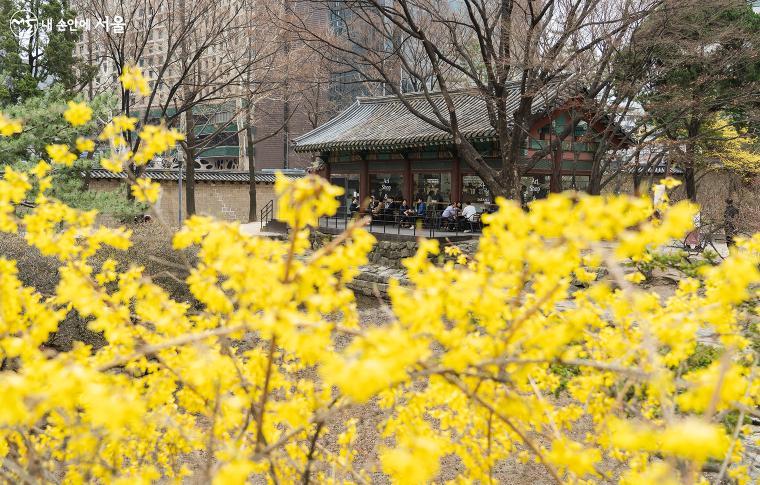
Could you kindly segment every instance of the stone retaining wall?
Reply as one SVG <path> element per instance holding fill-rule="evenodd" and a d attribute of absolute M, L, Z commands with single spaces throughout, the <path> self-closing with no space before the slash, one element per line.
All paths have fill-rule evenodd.
<path fill-rule="evenodd" d="M 373 264 L 388 268 L 403 269 L 402 260 L 414 255 L 418 249 L 418 244 L 416 240 L 379 240 L 368 256 L 369 262 Z M 324 245 L 334 237 L 334 235 L 316 231 L 311 234 L 312 249 L 315 249 Z M 465 254 L 473 254 L 477 247 L 478 240 L 468 239 L 470 240 L 452 243 L 460 248 Z M 441 248 L 446 245 L 447 241 L 440 241 Z"/>
<path fill-rule="evenodd" d="M 401 260 L 415 254 L 418 248 L 417 241 L 378 241 L 375 247 L 369 255 L 369 261 L 380 266 L 398 268 L 402 268 Z"/>

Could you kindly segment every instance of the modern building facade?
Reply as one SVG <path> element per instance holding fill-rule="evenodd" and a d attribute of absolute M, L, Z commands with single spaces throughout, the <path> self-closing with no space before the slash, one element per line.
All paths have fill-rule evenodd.
<path fill-rule="evenodd" d="M 83 30 L 75 49 L 75 56 L 95 74 L 83 91 L 90 98 L 102 92 L 119 93 L 119 72 L 114 58 L 120 58 L 122 62 L 134 62 L 142 71 L 155 95 L 149 108 L 151 115 L 169 100 L 182 95 L 181 91 L 173 90 L 183 65 L 179 50 L 169 51 L 172 24 L 176 27 L 183 1 L 134 0 L 95 2 L 91 0 L 76 0 L 72 5 L 80 19 L 95 19 L 106 15 L 112 19 L 117 16 L 124 21 L 123 34 L 93 26 Z M 325 102 L 316 104 L 325 109 L 325 113 L 311 113 L 309 104 L 278 94 L 257 99 L 254 109 L 254 140 L 262 140 L 251 147 L 257 169 L 305 168 L 313 161 L 311 156 L 294 152 L 292 140 L 315 127 L 317 122 L 329 118 L 336 106 L 345 106 L 346 94 L 338 87 L 326 87 L 312 96 L 324 96 Z M 193 109 L 195 135 L 200 139 L 209 137 L 209 143 L 196 154 L 196 170 L 248 170 L 248 159 L 241 96 L 236 87 L 225 88 L 224 92 L 210 96 L 213 101 Z M 330 28 L 330 18 L 325 10 L 308 10 L 308 2 L 293 1 L 293 8 L 316 30 Z M 228 72 L 218 64 L 230 61 L 215 46 L 207 49 L 196 64 L 202 72 Z M 209 10 L 215 16 L 207 22 L 223 22 L 226 10 L 239 17 L 240 10 L 234 6 L 239 0 L 225 0 Z M 289 81 L 291 90 L 298 91 L 314 80 L 294 68 Z M 130 111 L 134 114 L 143 114 L 148 108 L 143 100 L 135 99 Z M 233 34 L 233 41 L 243 50 L 250 44 L 243 35 Z M 177 161 L 168 156 L 155 168 L 170 168 Z M 324 76 L 326 85 L 331 79 L 338 83 L 343 78 L 332 76 L 327 71 Z M 290 39 L 286 49 L 298 49 L 297 40 Z M 252 84 L 261 83 L 262 79 L 250 79 Z M 199 29 L 208 28 L 200 22 Z M 191 11 L 189 1 L 185 8 Z M 159 112 L 154 121 L 160 118 Z M 171 107 L 164 114 L 171 112 Z"/>

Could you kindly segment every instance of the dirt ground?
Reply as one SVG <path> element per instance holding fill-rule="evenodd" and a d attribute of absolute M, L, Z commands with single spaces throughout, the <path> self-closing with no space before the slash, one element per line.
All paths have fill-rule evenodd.
<path fill-rule="evenodd" d="M 350 409 L 336 417 L 328 426 L 334 431 L 325 437 L 324 445 L 328 449 L 337 451 L 336 438 L 342 430 L 342 423 L 351 418 L 358 418 L 356 449 L 358 456 L 355 464 L 357 469 L 370 468 L 377 463 L 378 447 L 383 444 L 377 428 L 383 417 L 383 411 L 374 403 Z M 514 458 L 497 464 L 494 470 L 494 482 L 513 485 L 539 485 L 555 483 L 542 466 L 534 463 L 520 464 Z M 360 322 L 362 326 L 382 325 L 391 321 L 392 317 L 388 302 L 375 297 L 357 296 L 357 301 L 360 314 Z M 453 479 L 464 469 L 458 457 L 449 455 L 443 458 L 438 482 Z M 372 477 L 373 483 L 382 484 L 391 483 L 386 475 L 376 472 Z M 339 345 L 348 343 L 347 339 Z"/>

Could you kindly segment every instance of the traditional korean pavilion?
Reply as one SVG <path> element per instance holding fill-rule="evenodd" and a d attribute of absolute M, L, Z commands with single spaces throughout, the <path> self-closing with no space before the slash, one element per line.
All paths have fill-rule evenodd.
<path fill-rule="evenodd" d="M 434 198 L 445 201 L 471 201 L 482 204 L 492 203 L 492 197 L 482 181 L 468 165 L 457 158 L 452 150 L 451 135 L 429 124 L 414 114 L 395 96 L 361 98 L 333 119 L 295 140 L 295 151 L 315 153 L 320 158 L 322 174 L 333 183 L 346 188 L 346 201 L 356 195 L 362 200 L 371 195 L 382 199 L 385 195 L 398 199 Z M 589 128 L 588 121 L 580 121 L 556 153 L 541 160 L 527 172 L 523 183 L 527 200 L 540 194 L 573 188 L 583 190 L 587 187 L 593 159 L 600 137 L 606 126 L 600 122 Z M 522 150 L 526 159 L 550 142 L 553 136 L 565 132 L 575 110 L 580 108 L 579 98 L 551 87 L 536 96 L 532 109 L 537 120 L 530 129 L 528 145 Z M 452 92 L 462 132 L 494 167 L 500 167 L 496 131 L 489 121 L 486 103 L 474 90 Z M 414 109 L 427 116 L 435 118 L 431 105 L 423 94 L 411 94 L 404 97 Z M 633 142 L 618 126 L 609 132 L 611 145 L 624 146 Z M 520 95 L 516 85 L 508 105 L 515 111 Z M 433 101 L 441 112 L 446 112 L 441 94 L 432 94 Z"/>

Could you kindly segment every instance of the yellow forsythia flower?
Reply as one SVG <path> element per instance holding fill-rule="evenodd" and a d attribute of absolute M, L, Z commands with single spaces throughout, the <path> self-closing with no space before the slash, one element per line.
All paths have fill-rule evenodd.
<path fill-rule="evenodd" d="M 28 172 L 39 178 L 46 176 L 49 172 L 51 170 L 52 166 L 43 160 L 40 160 L 33 169 Z"/>
<path fill-rule="evenodd" d="M 54 144 L 46 146 L 46 150 L 53 162 L 61 164 L 67 166 L 71 166 L 77 158 L 76 154 L 71 153 L 68 146 L 64 144 Z"/>
<path fill-rule="evenodd" d="M 131 117 L 124 115 L 117 115 L 109 123 L 105 125 L 101 133 L 98 137 L 99 140 L 113 140 L 113 139 L 121 136 L 122 132 L 127 131 L 134 130 L 137 122 L 137 118 Z"/>
<path fill-rule="evenodd" d="M 136 164 L 141 165 L 150 161 L 154 156 L 163 152 L 174 146 L 177 142 L 183 140 L 185 136 L 174 129 L 168 129 L 164 126 L 160 126 L 148 125 L 140 133 L 140 137 L 142 142 L 138 151 L 134 156 L 134 160 Z"/>
<path fill-rule="evenodd" d="M 705 461 L 709 458 L 721 458 L 730 445 L 730 441 L 722 426 L 718 424 L 708 423 L 701 419 L 695 418 L 688 418 L 667 428 L 661 437 L 661 450 L 664 454 L 677 456 L 690 459 L 700 463 Z"/>
<path fill-rule="evenodd" d="M 444 249 L 445 254 L 452 257 L 459 256 L 461 253 L 461 249 L 456 246 L 446 246 Z"/>
<path fill-rule="evenodd" d="M 343 194 L 344 189 L 333 185 L 319 176 L 311 175 L 294 180 L 290 180 L 278 171 L 276 175 L 275 190 L 278 196 L 278 218 L 292 226 L 302 227 L 316 225 L 320 214 L 333 215 L 339 206 L 337 197 Z"/>
<path fill-rule="evenodd" d="M 8 137 L 14 134 L 21 133 L 22 129 L 22 126 L 20 122 L 11 119 L 0 113 L 0 135 Z"/>
<path fill-rule="evenodd" d="M 552 447 L 548 455 L 552 462 L 567 469 L 578 477 L 582 477 L 586 475 L 596 475 L 595 466 L 602 458 L 601 453 L 598 449 L 590 448 L 585 448 L 582 444 L 569 439 L 564 438 L 555 440 L 552 444 Z"/>
<path fill-rule="evenodd" d="M 82 102 L 69 101 L 67 110 L 64 113 L 64 117 L 72 126 L 78 126 L 86 124 L 91 118 L 93 111 L 86 103 Z"/>
<path fill-rule="evenodd" d="M 668 189 L 671 189 L 679 186 L 682 182 L 672 177 L 666 177 L 659 182 Z"/>
<path fill-rule="evenodd" d="M 129 230 L 97 225 L 95 212 L 78 210 L 35 190 L 49 188 L 51 165 L 41 161 L 26 174 L 7 166 L 0 180 L 0 231 L 17 233 L 40 254 L 60 261 L 44 294 L 22 281 L 16 262 L 0 255 L 0 354 L 12 364 L 0 367 L 0 453 L 6 466 L 30 475 L 29 481 L 47 481 L 51 470 L 64 482 L 141 483 L 180 482 L 192 475 L 184 457 L 208 451 L 208 482 L 227 484 L 254 481 L 302 482 L 310 469 L 310 482 L 371 482 L 381 472 L 394 483 L 491 482 L 496 468 L 507 460 L 536 463 L 560 482 L 587 483 L 604 478 L 628 485 L 669 485 L 698 480 L 705 459 L 728 460 L 730 477 L 747 484 L 746 442 L 752 432 L 743 426 L 735 443 L 721 421 L 727 414 L 760 406 L 756 348 L 749 337 L 760 283 L 760 234 L 744 239 L 722 262 L 706 266 L 667 297 L 595 275 L 643 259 L 671 240 L 682 238 L 695 208 L 687 203 L 658 207 L 663 217 L 654 222 L 652 202 L 643 198 L 557 194 L 532 203 L 530 212 L 501 197 L 467 266 L 431 257 L 444 251 L 437 240 L 419 240 L 417 254 L 404 260 L 406 282 L 389 278 L 387 321 L 360 325 L 359 303 L 348 286 L 367 262 L 376 239 L 358 224 L 315 250 L 308 227 L 337 208 L 342 190 L 313 175 L 294 180 L 278 175 L 279 216 L 292 226 L 286 241 L 242 234 L 238 224 L 203 216 L 191 216 L 174 236 L 173 247 L 187 250 L 185 287 L 176 298 L 161 286 L 163 268 L 145 269 L 117 251 L 131 247 Z M 98 348 L 77 344 L 68 352 L 51 352 L 45 343 L 70 313 L 109 343 Z M 116 117 L 105 131 L 112 152 L 100 163 L 116 171 L 133 161 L 131 152 L 119 145 L 136 124 L 128 117 Z M 721 354 L 704 368 L 689 367 L 703 328 L 709 328 Z M 170 144 L 174 136 L 160 127 L 144 130 L 145 156 Z M 158 185 L 141 177 L 132 189 L 140 200 L 157 200 Z M 360 455 L 367 432 L 378 433 L 375 458 Z M 373 414 L 372 423 L 350 418 L 362 402 Z M 64 145 L 54 153 L 68 158 Z M 32 198 L 36 207 L 18 207 Z M 588 283 L 576 288 L 574 277 Z"/>
<path fill-rule="evenodd" d="M 118 159 L 112 158 L 101 158 L 100 163 L 101 167 L 111 172 L 115 173 L 119 173 L 123 171 L 123 164 Z"/>
<path fill-rule="evenodd" d="M 160 193 L 160 184 L 151 181 L 145 178 L 137 178 L 136 183 L 131 186 L 132 192 L 136 199 L 143 202 L 155 203 Z"/>
<path fill-rule="evenodd" d="M 129 65 L 125 66 L 121 75 L 119 78 L 125 90 L 135 91 L 144 96 L 150 94 L 150 91 L 148 83 L 143 76 L 141 70 L 136 66 Z"/>
<path fill-rule="evenodd" d="M 640 283 L 646 279 L 645 275 L 639 271 L 637 271 L 630 274 L 626 275 L 626 279 L 634 283 Z"/>
<path fill-rule="evenodd" d="M 94 151 L 95 147 L 94 141 L 83 137 L 78 137 L 76 141 L 76 147 L 79 152 L 90 152 Z"/>
<path fill-rule="evenodd" d="M 433 479 L 438 472 L 439 466 L 439 458 L 441 454 L 442 443 L 438 440 L 420 436 L 401 446 L 397 446 L 391 449 L 385 449 L 380 452 L 380 459 L 384 471 L 390 475 L 393 483 L 406 484 L 415 484 L 426 483 Z"/>

